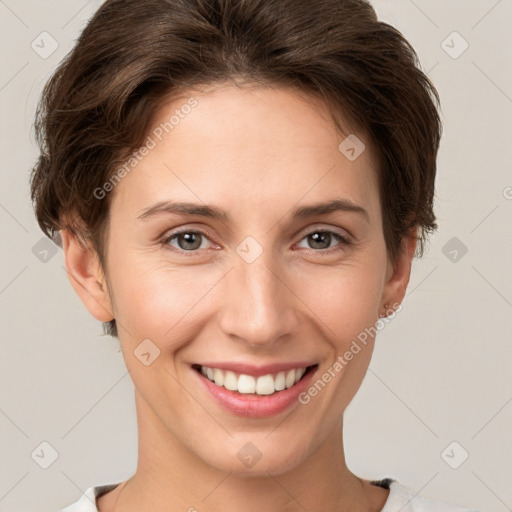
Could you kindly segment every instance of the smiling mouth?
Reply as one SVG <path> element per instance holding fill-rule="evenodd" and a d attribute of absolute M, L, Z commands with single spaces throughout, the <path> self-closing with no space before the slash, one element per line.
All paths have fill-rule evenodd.
<path fill-rule="evenodd" d="M 310 366 L 292 369 L 275 373 L 258 376 L 254 376 L 222 369 L 203 366 L 195 364 L 191 367 L 203 376 L 218 386 L 233 392 L 243 395 L 257 395 L 266 396 L 275 394 L 292 387 L 318 367 L 318 364 Z"/>

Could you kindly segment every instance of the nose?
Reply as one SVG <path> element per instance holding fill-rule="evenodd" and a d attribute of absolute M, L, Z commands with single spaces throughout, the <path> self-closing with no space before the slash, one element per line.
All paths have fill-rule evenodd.
<path fill-rule="evenodd" d="M 254 347 L 267 347 L 296 332 L 298 323 L 296 307 L 297 300 L 288 282 L 286 269 L 272 261 L 271 250 L 263 252 L 255 261 L 249 263 L 240 258 L 235 258 L 234 267 L 228 274 L 225 279 L 222 305 L 219 309 L 220 313 L 220 327 L 227 336 L 241 340 Z"/>

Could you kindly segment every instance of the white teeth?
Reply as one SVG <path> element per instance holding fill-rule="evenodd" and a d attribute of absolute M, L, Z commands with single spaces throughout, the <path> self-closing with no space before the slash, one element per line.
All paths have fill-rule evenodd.
<path fill-rule="evenodd" d="M 303 368 L 301 368 L 296 370 L 295 381 L 296 384 L 301 378 L 304 374 L 305 373 L 305 369 Z"/>
<path fill-rule="evenodd" d="M 256 383 L 256 393 L 260 395 L 272 395 L 275 391 L 275 384 L 272 375 L 259 376 Z"/>
<path fill-rule="evenodd" d="M 244 374 L 237 374 L 231 371 L 226 371 L 216 368 L 212 368 L 201 366 L 200 370 L 203 375 L 218 386 L 223 387 L 231 391 L 237 391 L 242 394 L 246 394 L 271 395 L 277 391 L 281 391 L 290 388 L 299 381 L 306 372 L 306 368 L 299 368 L 290 370 L 286 372 L 283 371 L 276 374 L 269 374 L 257 377 Z"/>
<path fill-rule="evenodd" d="M 282 372 L 278 373 L 276 378 L 275 381 L 275 390 L 278 391 L 284 390 L 286 386 L 285 381 L 286 383 L 286 376 L 285 372 Z"/>
<path fill-rule="evenodd" d="M 295 370 L 293 369 L 287 373 L 286 378 L 285 384 L 287 389 L 294 385 L 295 381 Z"/>
<path fill-rule="evenodd" d="M 230 371 L 226 371 L 225 373 L 224 384 L 223 384 L 226 389 L 233 391 L 237 391 L 237 385 L 238 380 L 236 374 Z"/>
<path fill-rule="evenodd" d="M 255 393 L 256 386 L 256 382 L 254 377 L 247 375 L 243 374 L 239 376 L 238 381 L 238 391 L 241 393 Z"/>
<path fill-rule="evenodd" d="M 214 369 L 214 372 L 213 370 L 215 384 L 219 386 L 222 386 L 224 382 L 224 373 L 219 369 Z"/>

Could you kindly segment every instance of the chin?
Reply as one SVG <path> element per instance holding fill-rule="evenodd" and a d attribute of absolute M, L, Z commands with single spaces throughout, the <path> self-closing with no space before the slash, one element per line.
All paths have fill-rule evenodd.
<path fill-rule="evenodd" d="M 230 473 L 234 476 L 251 478 L 268 477 L 268 473 L 275 475 L 283 474 L 293 469 L 301 463 L 307 456 L 304 450 L 304 444 L 295 445 L 287 444 L 284 448 L 282 440 L 269 441 L 268 439 L 255 440 L 255 436 L 243 436 L 245 440 L 236 441 L 228 446 L 224 446 L 222 452 L 209 453 L 202 458 L 209 465 L 220 471 Z"/>

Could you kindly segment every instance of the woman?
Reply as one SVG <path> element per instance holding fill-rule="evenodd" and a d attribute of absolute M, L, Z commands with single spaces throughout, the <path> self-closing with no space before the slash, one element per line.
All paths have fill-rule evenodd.
<path fill-rule="evenodd" d="M 66 511 L 132 512 L 136 510 L 265 511 L 328 511 L 469 510 L 420 497 L 392 477 L 373 482 L 354 475 L 346 465 L 343 446 L 343 413 L 360 386 L 369 365 L 379 323 L 397 312 L 406 292 L 413 256 L 422 254 L 428 234 L 437 228 L 433 207 L 436 158 L 441 133 L 437 91 L 418 67 L 415 52 L 397 30 L 377 20 L 372 7 L 362 0 L 108 0 L 88 24 L 74 49 L 46 86 L 38 114 L 37 132 L 42 151 L 30 182 L 38 221 L 44 232 L 63 245 L 69 279 L 88 311 L 105 325 L 107 333 L 118 337 L 134 385 L 139 434 L 137 472 L 127 481 L 92 487 Z"/>

